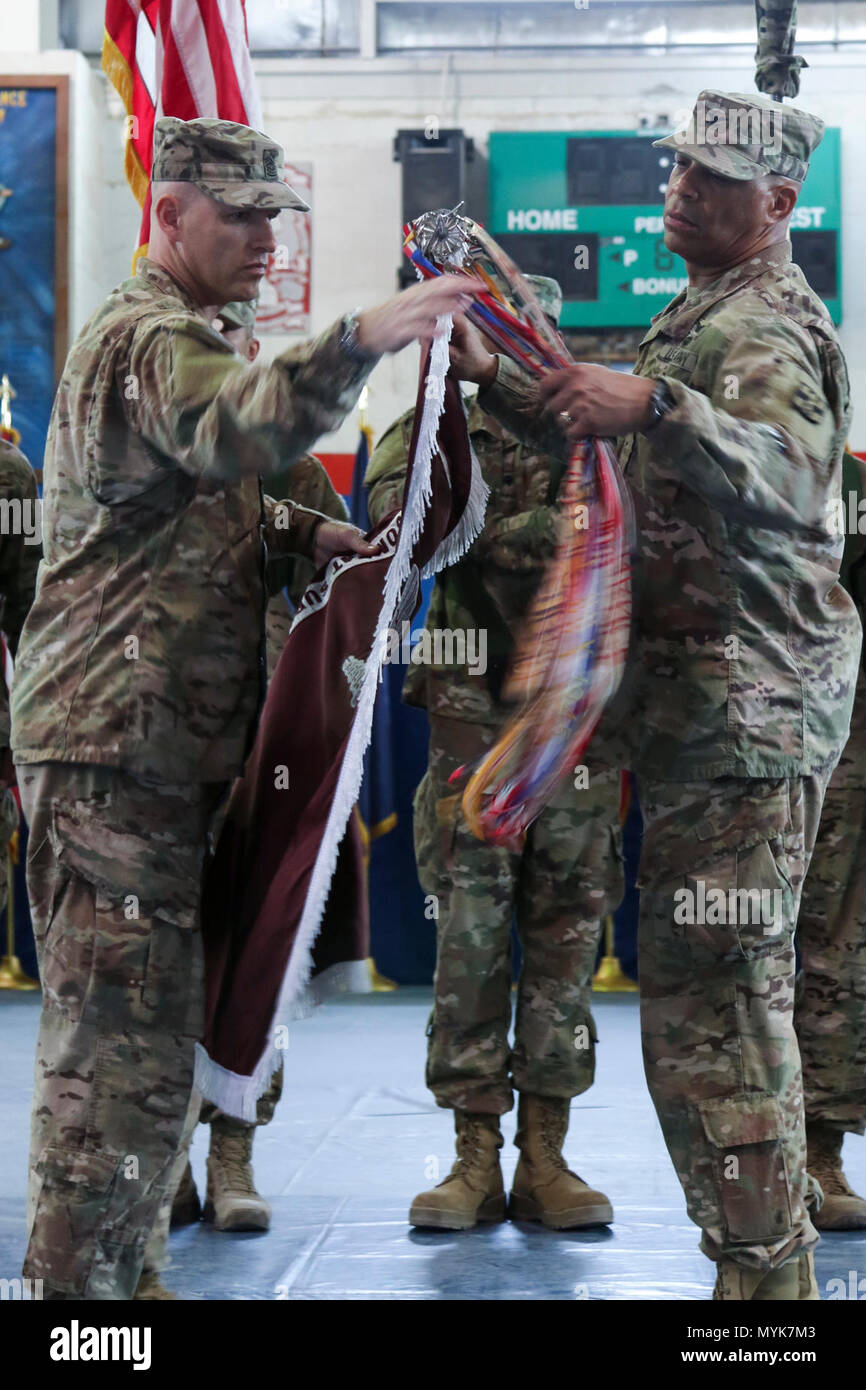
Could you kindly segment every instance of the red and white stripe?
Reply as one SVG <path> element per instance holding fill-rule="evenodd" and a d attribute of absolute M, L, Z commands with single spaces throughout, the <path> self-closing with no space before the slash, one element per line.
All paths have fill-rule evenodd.
<path fill-rule="evenodd" d="M 189 120 L 199 116 L 213 116 L 260 128 L 262 117 L 249 51 L 243 0 L 161 0 L 156 17 L 154 68 L 157 116 L 170 115 Z"/>

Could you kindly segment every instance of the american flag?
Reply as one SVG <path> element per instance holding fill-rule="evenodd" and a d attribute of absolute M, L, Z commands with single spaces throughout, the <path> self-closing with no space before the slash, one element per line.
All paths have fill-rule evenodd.
<path fill-rule="evenodd" d="M 147 250 L 150 216 L 150 181 L 154 121 L 165 114 L 187 120 L 202 116 L 217 117 L 261 129 L 262 118 L 249 51 L 244 0 L 107 0 L 101 65 L 123 101 L 127 114 L 125 165 L 128 180 L 143 212 L 138 255 Z"/>

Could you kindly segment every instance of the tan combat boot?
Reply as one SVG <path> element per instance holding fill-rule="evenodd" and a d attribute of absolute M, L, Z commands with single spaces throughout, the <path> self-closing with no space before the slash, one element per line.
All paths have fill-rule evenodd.
<path fill-rule="evenodd" d="M 718 1261 L 715 1289 L 712 1296 L 714 1301 L 818 1301 L 820 1297 L 814 1275 L 814 1257 L 812 1252 L 804 1252 L 796 1259 L 772 1271 L 753 1270 L 725 1257 Z"/>
<path fill-rule="evenodd" d="M 613 1211 L 609 1199 L 601 1192 L 592 1189 L 568 1168 L 562 1156 L 562 1147 L 568 1127 L 569 1100 L 519 1094 L 518 1125 L 515 1139 L 520 1155 L 512 1186 L 508 1213 L 514 1220 L 539 1220 L 550 1230 L 572 1229 L 613 1222 Z"/>
<path fill-rule="evenodd" d="M 177 1295 L 169 1290 L 162 1284 L 158 1273 L 151 1270 L 143 1270 L 141 1274 L 135 1291 L 133 1295 L 133 1301 L 160 1301 L 177 1300 Z"/>
<path fill-rule="evenodd" d="M 813 1223 L 820 1231 L 866 1229 L 866 1201 L 852 1190 L 844 1175 L 841 1154 L 844 1131 L 831 1124 L 817 1122 L 807 1124 L 807 1172 L 820 1183 L 825 1199 L 819 1212 L 811 1214 Z"/>
<path fill-rule="evenodd" d="M 254 1126 L 225 1118 L 212 1120 L 210 1148 L 207 1163 L 207 1187 L 203 1219 L 213 1222 L 217 1231 L 268 1231 L 272 1214 L 269 1205 L 258 1193 L 254 1185 L 251 1163 Z"/>
<path fill-rule="evenodd" d="M 201 1205 L 189 1162 L 187 1162 L 185 1170 L 173 1202 L 170 1221 L 171 1229 L 198 1222 L 201 1216 Z"/>
<path fill-rule="evenodd" d="M 458 1157 L 449 1175 L 433 1189 L 417 1196 L 410 1207 L 409 1222 L 414 1226 L 459 1230 L 473 1228 L 478 1222 L 503 1222 L 506 1214 L 506 1199 L 499 1158 L 503 1140 L 498 1116 L 455 1110 L 456 1145 Z"/>

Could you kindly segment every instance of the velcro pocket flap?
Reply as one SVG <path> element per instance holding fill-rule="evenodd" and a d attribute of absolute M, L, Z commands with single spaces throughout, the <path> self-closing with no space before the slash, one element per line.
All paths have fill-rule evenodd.
<path fill-rule="evenodd" d="M 749 794 L 739 802 L 725 801 L 709 808 L 701 815 L 693 828 L 699 842 L 712 841 L 714 847 L 720 850 L 735 849 L 746 849 L 763 840 L 769 840 L 790 830 L 791 822 L 787 784 L 783 783 L 767 792 L 755 793 L 753 784 Z"/>
<path fill-rule="evenodd" d="M 733 1098 L 700 1102 L 699 1109 L 706 1137 L 715 1146 L 727 1149 L 775 1141 L 783 1134 L 784 1124 L 780 1104 L 775 1097 L 762 1095 L 745 1095 Z"/>
<path fill-rule="evenodd" d="M 43 1150 L 35 1165 L 37 1174 L 52 1183 L 62 1181 L 89 1193 L 103 1193 L 109 1190 L 119 1164 L 117 1158 L 87 1150 L 72 1150 L 50 1145 Z"/>

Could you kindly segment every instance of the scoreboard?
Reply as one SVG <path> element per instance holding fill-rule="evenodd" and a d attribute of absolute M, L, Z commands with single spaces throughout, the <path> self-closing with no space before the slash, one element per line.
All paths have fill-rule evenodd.
<path fill-rule="evenodd" d="M 641 328 L 687 284 L 685 262 L 664 246 L 662 215 L 665 190 L 676 150 L 652 147 L 661 132 L 493 132 L 489 139 L 489 228 L 495 238 L 524 272 L 551 275 L 562 285 L 564 301 L 561 325 L 573 329 Z M 793 256 L 837 323 L 841 320 L 840 187 L 840 130 L 830 127 L 814 154 L 790 224 Z"/>

